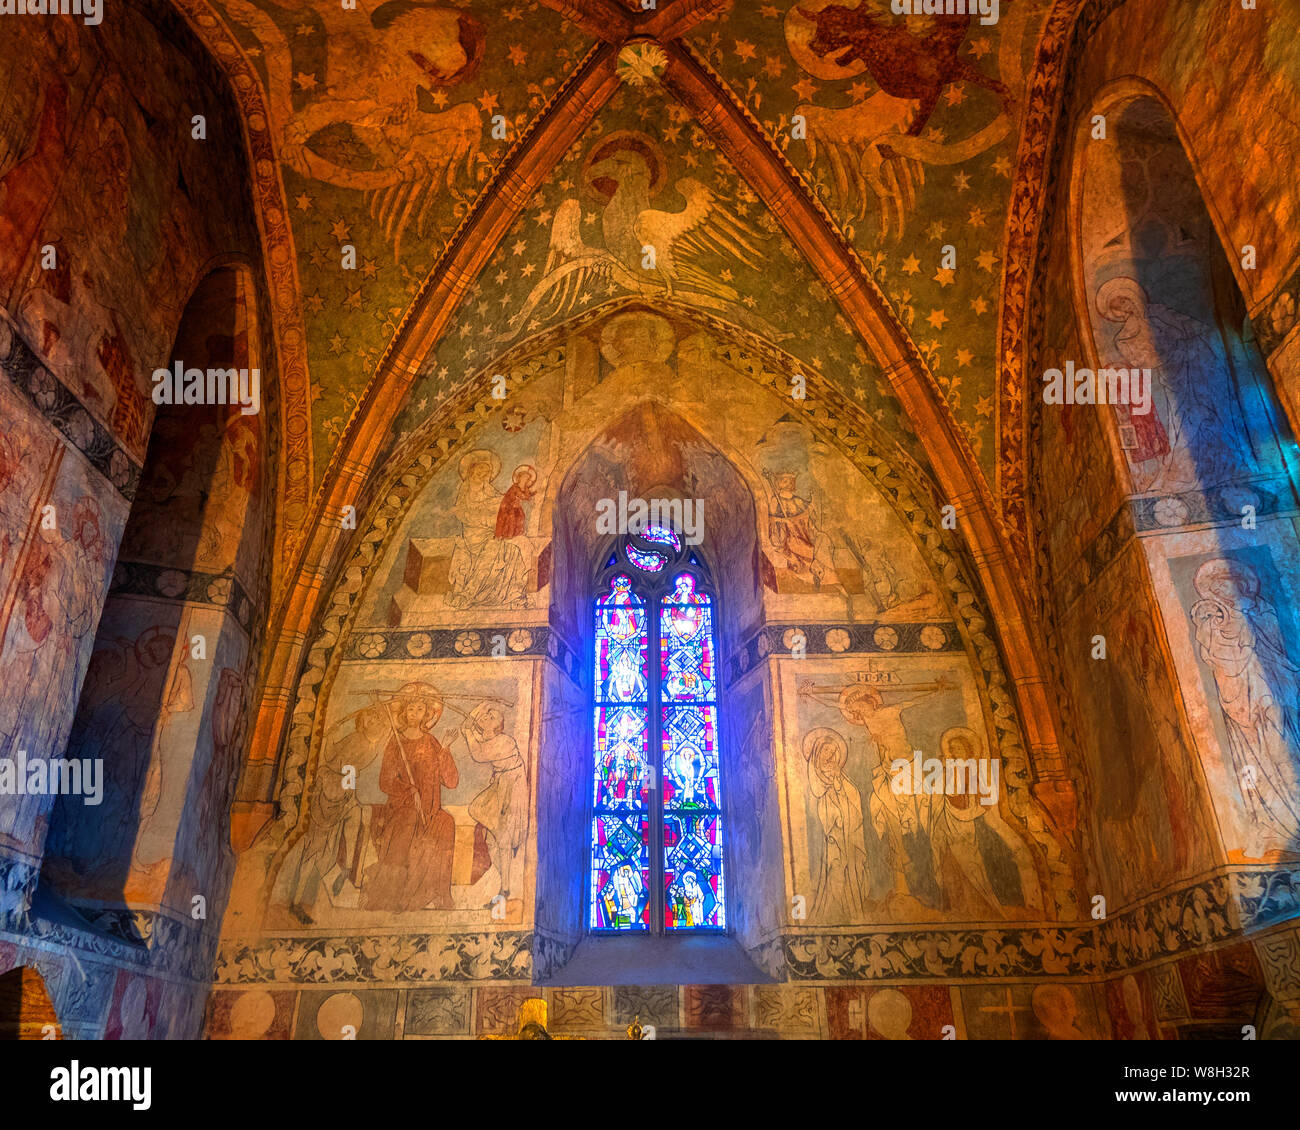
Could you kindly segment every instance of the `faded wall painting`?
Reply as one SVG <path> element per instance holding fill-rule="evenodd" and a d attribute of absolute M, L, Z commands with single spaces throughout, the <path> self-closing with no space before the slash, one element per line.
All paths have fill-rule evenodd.
<path fill-rule="evenodd" d="M 44 871 L 66 899 L 91 907 L 170 907 L 186 917 L 194 894 L 221 906 L 234 863 L 228 831 L 235 782 L 245 746 L 255 671 L 253 621 L 265 604 L 271 502 L 265 489 L 267 450 L 260 416 L 243 414 L 237 406 L 174 405 L 160 408 L 149 446 L 149 457 L 122 538 L 68 746 L 68 756 L 111 765 L 98 809 L 90 812 L 73 797 L 56 803 Z M 258 367 L 257 342 L 250 339 L 248 280 L 234 270 L 217 270 L 203 282 L 186 309 L 174 348 L 176 358 L 190 367 Z"/>
<path fill-rule="evenodd" d="M 424 928 L 518 927 L 532 908 L 535 766 L 534 663 L 446 662 L 347 665 L 333 690 L 321 750 L 299 834 L 278 863 L 268 921 L 282 929 L 307 926 L 368 928 L 388 923 Z"/>
<path fill-rule="evenodd" d="M 1084 278 L 1092 336 L 1099 366 L 1151 370 L 1151 410 L 1121 405 L 1116 410 L 1120 439 L 1135 492 L 1174 495 L 1190 490 L 1208 491 L 1283 470 L 1278 440 L 1279 412 L 1246 320 L 1235 281 L 1203 203 L 1193 173 L 1165 111 L 1151 98 L 1129 102 L 1115 114 L 1116 144 L 1104 152 L 1090 150 L 1080 190 Z M 1163 516 L 1166 526 L 1181 523 Z"/>
<path fill-rule="evenodd" d="M 1151 884 L 1162 884 L 1209 867 L 1215 857 L 1215 831 L 1208 813 L 1201 770 L 1182 717 L 1158 623 L 1141 599 L 1146 595 L 1145 560 L 1134 545 L 1121 552 L 1065 616 L 1064 650 L 1077 659 L 1066 668 L 1072 700 L 1078 713 L 1077 730 L 1085 775 L 1082 798 L 1095 846 L 1101 889 L 1110 903 L 1130 901 Z M 1097 635 L 1105 638 L 1106 659 L 1092 659 Z M 1104 727 L 1088 720 L 1105 717 Z"/>
<path fill-rule="evenodd" d="M 987 921 L 1048 917 L 1034 846 L 1007 806 L 999 750 L 989 748 L 980 704 L 964 657 L 901 657 L 866 662 L 783 660 L 778 663 L 782 712 L 781 748 L 791 836 L 792 893 L 804 895 L 810 926 L 841 926 L 948 919 Z"/>

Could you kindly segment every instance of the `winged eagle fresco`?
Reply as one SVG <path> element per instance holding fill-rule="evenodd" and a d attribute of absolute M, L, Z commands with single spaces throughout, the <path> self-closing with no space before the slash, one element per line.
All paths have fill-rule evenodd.
<path fill-rule="evenodd" d="M 707 256 L 729 257 L 754 270 L 759 266 L 766 237 L 740 215 L 723 195 L 693 177 L 682 177 L 673 186 L 686 205 L 676 212 L 651 206 L 665 187 L 665 163 L 650 138 L 630 132 L 611 135 L 592 149 L 582 175 L 590 195 L 604 204 L 598 220 L 603 246 L 590 244 L 583 231 L 584 217 L 582 201 L 572 197 L 560 205 L 553 218 L 548 258 L 542 276 L 511 323 L 509 336 L 515 336 L 536 317 L 568 316 L 596 289 L 607 293 L 616 288 L 647 296 L 662 295 L 721 310 L 738 303 L 741 294 L 707 266 Z"/>

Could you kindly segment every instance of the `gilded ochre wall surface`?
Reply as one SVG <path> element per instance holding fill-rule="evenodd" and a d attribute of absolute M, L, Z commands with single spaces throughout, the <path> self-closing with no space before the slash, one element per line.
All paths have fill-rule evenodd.
<path fill-rule="evenodd" d="M 101 15 L 0 16 L 0 775 L 0 966 L 22 993 L 46 993 L 64 1035 L 102 1039 L 417 1039 L 512 1035 L 534 1013 L 557 1035 L 621 1039 L 636 1019 L 665 1036 L 872 1039 L 1111 1039 L 1294 1038 L 1300 1009 L 1300 553 L 1297 514 L 1300 245 L 1296 237 L 1300 15 L 1288 7 L 1108 0 L 1003 0 L 994 19 L 871 0 L 284 3 L 242 0 L 103 0 Z M 637 499 L 669 502 L 715 587 L 717 734 L 727 930 L 696 951 L 664 939 L 613 964 L 590 929 L 595 578 L 615 544 L 605 519 Z"/>

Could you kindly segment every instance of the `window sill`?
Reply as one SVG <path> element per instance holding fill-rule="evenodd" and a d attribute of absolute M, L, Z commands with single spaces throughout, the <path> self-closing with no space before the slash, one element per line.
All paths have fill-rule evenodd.
<path fill-rule="evenodd" d="M 550 986 L 762 984 L 774 983 L 774 979 L 760 970 L 733 937 L 726 935 L 678 936 L 648 936 L 588 935 L 578 945 L 568 962 L 554 970 L 549 977 L 536 983 Z"/>

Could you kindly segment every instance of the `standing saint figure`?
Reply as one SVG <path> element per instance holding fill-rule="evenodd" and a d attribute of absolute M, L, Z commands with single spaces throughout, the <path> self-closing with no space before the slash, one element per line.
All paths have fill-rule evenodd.
<path fill-rule="evenodd" d="M 1218 557 L 1201 565 L 1192 582 L 1200 599 L 1190 608 L 1200 658 L 1214 673 L 1219 703 L 1228 737 L 1228 754 L 1252 824 L 1247 853 L 1257 857 L 1270 846 L 1286 851 L 1300 847 L 1300 782 L 1297 771 L 1297 756 L 1300 752 L 1300 672 L 1287 656 L 1277 616 L 1272 604 L 1260 595 L 1260 581 L 1253 568 L 1241 562 Z"/>
<path fill-rule="evenodd" d="M 444 711 L 442 698 L 432 686 L 413 681 L 384 703 L 388 711 L 391 735 L 383 754 L 379 783 L 388 799 L 375 816 L 375 836 L 379 861 L 366 881 L 363 903 L 365 908 L 394 911 L 417 910 L 427 907 L 452 908 L 451 884 L 455 829 L 454 819 L 441 806 L 441 788 L 455 788 L 459 780 L 458 768 L 449 751 L 430 733 Z"/>
<path fill-rule="evenodd" d="M 1003 917 L 1009 908 L 1041 908 L 1040 886 L 1025 845 L 1001 815 L 998 803 L 984 804 L 980 795 L 967 792 L 944 793 L 932 798 L 931 848 L 935 873 L 945 909 L 977 917 Z M 960 726 L 947 729 L 940 738 L 941 756 L 946 763 L 977 764 L 985 760 L 982 741 L 972 729 Z M 994 873 L 981 841 L 999 840 L 1014 863 L 1018 893 L 1000 897 L 994 886 Z M 1009 874 L 1003 880 L 1009 884 Z"/>
<path fill-rule="evenodd" d="M 1142 417 L 1121 406 L 1118 410 L 1134 430 L 1135 446 L 1129 450 L 1137 490 L 1169 490 L 1215 486 L 1250 468 L 1254 463 L 1239 395 L 1228 366 L 1212 343 L 1210 327 L 1183 313 L 1151 301 L 1145 289 L 1133 278 L 1116 276 L 1100 287 L 1096 297 L 1097 312 L 1105 319 L 1120 326 L 1113 336 L 1113 350 L 1127 367 L 1152 370 L 1152 411 Z"/>
<path fill-rule="evenodd" d="M 804 737 L 802 752 L 807 764 L 809 790 L 815 801 L 824 840 L 813 908 L 817 920 L 826 923 L 858 921 L 865 909 L 868 888 L 861 794 L 844 774 L 847 757 L 847 742 L 837 731 L 823 727 L 812 731 Z"/>
<path fill-rule="evenodd" d="M 460 732 L 474 761 L 492 764 L 492 777 L 488 784 L 471 802 L 468 809 L 469 816 L 485 828 L 490 838 L 490 853 L 499 877 L 499 894 L 507 899 L 516 894 L 517 862 L 527 834 L 529 805 L 528 779 L 526 765 L 514 738 L 504 732 L 505 719 L 501 708 L 489 702 L 482 702 L 470 714 Z"/>

